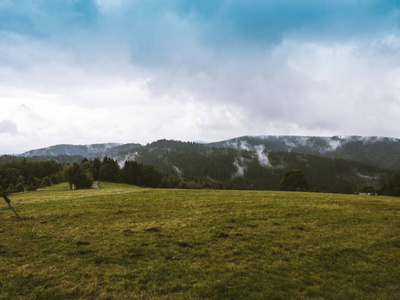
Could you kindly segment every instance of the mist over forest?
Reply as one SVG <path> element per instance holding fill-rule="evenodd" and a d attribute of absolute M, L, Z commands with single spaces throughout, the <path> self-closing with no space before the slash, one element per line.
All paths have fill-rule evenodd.
<path fill-rule="evenodd" d="M 63 165 L 87 163 L 92 165 L 83 167 L 83 172 L 90 168 L 93 180 L 103 180 L 117 182 L 127 182 L 155 187 L 244 189 L 263 190 L 278 190 L 285 172 L 292 170 L 300 170 L 308 182 L 307 190 L 320 192 L 353 193 L 367 189 L 369 192 L 383 191 L 387 182 L 400 168 L 400 159 L 397 154 L 400 150 L 400 141 L 392 138 L 366 137 L 353 136 L 349 137 L 312 137 L 290 136 L 245 136 L 229 140 L 211 143 L 201 143 L 161 140 L 144 145 L 138 143 L 122 144 L 113 143 L 86 145 L 57 145 L 29 151 L 17 156 L 4 156 L 0 157 L 4 170 L 9 169 L 11 161 L 42 161 L 51 160 Z M 133 165 L 127 166 L 131 162 L 136 164 L 135 179 L 127 179 L 127 169 L 132 169 Z M 138 180 L 140 172 L 150 172 L 153 179 Z M 99 176 L 100 170 L 105 164 L 114 166 L 107 171 L 103 171 L 103 175 Z M 103 160 L 103 165 L 92 166 L 95 160 Z M 18 183 L 15 175 L 12 183 L 15 187 Z M 104 163 L 104 159 L 109 159 L 108 163 Z M 9 188 L 5 182 L 4 188 Z M 34 181 L 31 177 L 30 184 Z"/>

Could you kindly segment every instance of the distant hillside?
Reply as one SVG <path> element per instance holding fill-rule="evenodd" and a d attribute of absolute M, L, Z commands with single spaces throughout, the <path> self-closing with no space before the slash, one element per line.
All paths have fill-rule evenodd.
<path fill-rule="evenodd" d="M 309 181 L 312 189 L 322 191 L 336 192 L 355 191 L 362 186 L 369 185 L 379 188 L 389 177 L 393 175 L 393 171 L 362 163 L 338 159 L 334 159 L 301 153 L 289 152 L 270 152 L 255 146 L 256 151 L 233 148 L 217 148 L 195 143 L 164 140 L 160 140 L 137 149 L 131 156 L 123 157 L 129 160 L 135 160 L 139 162 L 152 165 L 164 173 L 176 176 L 221 184 L 222 187 L 236 189 L 277 189 L 284 171 L 290 169 L 299 169 L 303 171 Z"/>
<path fill-rule="evenodd" d="M 194 143 L 209 147 L 224 148 L 230 148 L 238 150 L 246 150 L 258 152 L 262 151 L 271 152 L 295 152 L 308 154 L 331 158 L 338 158 L 348 160 L 356 161 L 398 171 L 400 170 L 400 140 L 395 138 L 350 136 L 344 137 L 339 136 L 327 137 L 287 136 L 274 136 L 245 136 L 223 141 L 211 143 Z M 73 155 L 78 155 L 90 158 L 107 156 L 116 157 L 122 160 L 130 158 L 135 152 L 143 147 L 141 144 L 135 143 L 125 144 L 107 143 L 105 144 L 79 145 L 58 145 L 26 152 L 20 155 L 25 157 L 42 156 Z"/>
<path fill-rule="evenodd" d="M 246 136 L 224 141 L 207 144 L 208 146 L 217 147 L 227 147 L 237 149 L 257 151 L 263 150 L 268 151 L 273 151 L 296 152 L 332 158 L 337 158 L 356 161 L 394 170 L 400 170 L 400 140 L 398 139 L 383 137 L 367 137 L 355 136 L 341 137 L 337 136 L 331 137 L 316 137 L 294 136 Z"/>
<path fill-rule="evenodd" d="M 62 164 L 66 164 L 81 163 L 84 158 L 84 156 L 78 155 L 59 155 L 55 156 L 51 155 L 41 156 L 37 156 L 25 157 L 21 156 L 3 155 L 4 156 L 0 156 L 0 163 L 15 161 L 21 161 L 25 159 L 27 160 L 25 161 L 45 161 L 52 160 Z"/>
<path fill-rule="evenodd" d="M 127 144 L 107 143 L 104 144 L 78 145 L 57 145 L 39 149 L 29 151 L 21 154 L 21 156 L 27 157 L 42 156 L 48 156 L 71 155 L 77 155 L 90 158 L 95 157 L 112 156 L 116 154 L 125 151 L 129 151 L 142 146 L 139 144 Z"/>
<path fill-rule="evenodd" d="M 356 191 L 360 186 L 371 185 L 378 189 L 395 171 L 400 170 L 400 139 L 352 136 L 348 137 L 311 137 L 289 136 L 245 136 L 229 140 L 213 143 L 205 144 L 167 140 L 161 140 L 143 146 L 139 144 L 117 144 L 113 143 L 90 145 L 59 145 L 26 152 L 20 156 L 34 159 L 44 157 L 48 159 L 53 157 L 58 161 L 68 161 L 65 156 L 73 156 L 75 160 L 81 157 L 91 158 L 108 156 L 118 161 L 121 165 L 128 160 L 133 160 L 146 164 L 152 165 L 165 174 L 219 184 L 224 188 L 247 189 L 277 189 L 279 182 L 284 171 L 290 169 L 301 169 L 305 174 L 310 184 L 313 189 L 333 192 Z"/>

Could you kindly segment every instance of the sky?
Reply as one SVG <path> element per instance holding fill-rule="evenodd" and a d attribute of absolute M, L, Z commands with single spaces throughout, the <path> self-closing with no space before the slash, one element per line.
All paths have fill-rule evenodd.
<path fill-rule="evenodd" d="M 87 144 L 111 142 L 144 144 L 161 139 L 215 142 L 245 135 L 294 135 L 321 136 L 350 135 L 400 137 L 400 0 L 394 0 L 201 0 L 0 0 L 0 154 L 13 154 L 58 144 Z"/>

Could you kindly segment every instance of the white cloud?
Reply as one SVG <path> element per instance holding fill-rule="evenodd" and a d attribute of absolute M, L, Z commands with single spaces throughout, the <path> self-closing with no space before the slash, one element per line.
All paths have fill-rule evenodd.
<path fill-rule="evenodd" d="M 15 123 L 9 120 L 2 120 L 0 123 L 0 134 L 5 134 L 18 135 L 18 129 Z"/>
<path fill-rule="evenodd" d="M 373 1 L 366 4 L 346 4 L 344 0 L 333 4 L 308 1 L 303 5 L 311 9 L 301 16 L 287 1 L 266 3 L 260 1 L 247 6 L 241 2 L 187 2 L 182 0 L 169 2 L 152 1 L 96 0 L 100 13 L 93 4 L 76 15 L 77 8 L 69 2 L 61 6 L 70 11 L 60 14 L 53 27 L 48 29 L 44 25 L 58 17 L 51 2 L 44 1 L 36 16 L 28 1 L 26 7 L 14 8 L 16 16 L 27 14 L 33 25 L 32 30 L 20 23 L 22 30 L 0 21 L 0 119 L 12 122 L 16 127 L 2 123 L 3 134 L 11 134 L 8 149 L 19 152 L 59 143 L 132 142 L 146 143 L 161 138 L 215 141 L 243 135 L 292 134 L 307 135 L 381 135 L 398 137 L 397 127 L 400 110 L 400 36 L 396 28 L 396 8 L 388 4 L 377 14 L 375 9 L 378 4 Z M 293 11 L 293 20 L 282 19 L 278 13 L 286 9 Z M 345 22 L 339 24 L 337 12 L 342 12 Z M 73 18 L 78 24 L 69 29 L 67 25 Z M 4 5 L 10 11 L 14 4 L 10 2 Z M 355 32 L 347 32 L 345 27 L 351 25 Z M 279 26 L 271 27 L 273 19 Z M 267 14 L 271 19 L 260 18 Z M 268 25 L 276 31 L 270 32 Z"/>

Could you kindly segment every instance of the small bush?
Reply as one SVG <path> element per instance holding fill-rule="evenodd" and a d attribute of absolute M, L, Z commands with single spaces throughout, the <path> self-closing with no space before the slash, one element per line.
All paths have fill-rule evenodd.
<path fill-rule="evenodd" d="M 291 170 L 285 171 L 283 175 L 279 185 L 279 189 L 285 191 L 307 191 L 309 188 L 307 180 L 301 170 L 293 169 L 295 170 Z"/>
<path fill-rule="evenodd" d="M 58 174 L 52 174 L 50 178 L 52 184 L 59 184 L 60 182 L 60 178 Z"/>
<path fill-rule="evenodd" d="M 26 191 L 36 191 L 37 189 L 37 187 L 32 183 L 26 187 Z"/>
<path fill-rule="evenodd" d="M 15 188 L 14 184 L 10 184 L 8 188 L 7 187 L 7 192 L 8 194 L 15 193 L 16 192 L 16 188 Z"/>
<path fill-rule="evenodd" d="M 16 192 L 23 192 L 24 190 L 24 185 L 22 183 L 18 183 L 15 188 L 16 188 Z"/>
<path fill-rule="evenodd" d="M 49 176 L 45 176 L 47 177 L 44 177 L 41 183 L 41 185 L 42 187 L 51 186 L 51 184 L 52 184 Z"/>
<path fill-rule="evenodd" d="M 91 174 L 90 173 L 86 173 L 88 174 L 85 174 L 83 180 L 81 182 L 81 188 L 85 189 L 89 189 L 93 186 L 94 180 Z"/>

